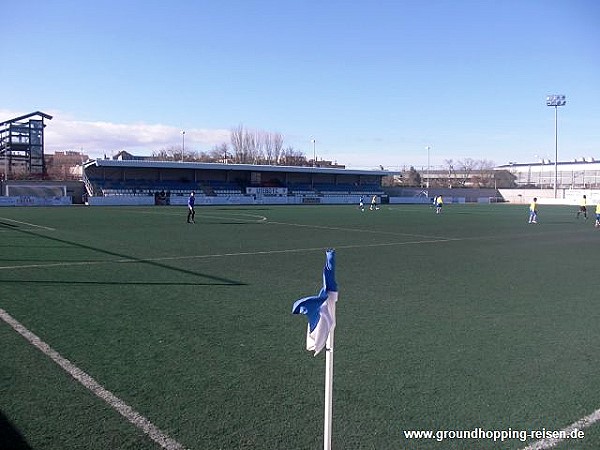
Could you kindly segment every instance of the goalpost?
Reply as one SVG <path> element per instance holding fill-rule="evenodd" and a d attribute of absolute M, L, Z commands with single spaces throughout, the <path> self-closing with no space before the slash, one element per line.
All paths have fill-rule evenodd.
<path fill-rule="evenodd" d="M 7 184 L 5 195 L 9 197 L 31 197 L 42 198 L 67 197 L 67 187 L 64 185 L 57 185 L 53 186 L 43 185 L 21 184 Z"/>

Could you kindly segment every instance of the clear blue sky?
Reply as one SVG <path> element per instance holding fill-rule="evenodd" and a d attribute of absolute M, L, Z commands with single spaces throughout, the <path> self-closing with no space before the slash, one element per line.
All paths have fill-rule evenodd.
<path fill-rule="evenodd" d="M 593 0 L 428 1 L 254 0 L 161 0 L 39 1 L 3 3 L 0 121 L 38 110 L 54 115 L 47 128 L 47 150 L 81 150 L 96 156 L 124 149 L 144 155 L 167 146 L 181 145 L 181 130 L 186 130 L 186 149 L 201 151 L 228 140 L 229 131 L 241 124 L 250 129 L 283 133 L 286 143 L 312 157 L 312 138 L 316 139 L 316 155 L 355 167 L 426 165 L 429 145 L 431 165 L 442 165 L 445 159 L 488 159 L 500 165 L 509 161 L 528 162 L 540 157 L 554 159 L 554 109 L 545 105 L 546 94 L 566 94 L 568 104 L 558 110 L 559 161 L 588 155 L 600 159 L 600 2 Z"/>

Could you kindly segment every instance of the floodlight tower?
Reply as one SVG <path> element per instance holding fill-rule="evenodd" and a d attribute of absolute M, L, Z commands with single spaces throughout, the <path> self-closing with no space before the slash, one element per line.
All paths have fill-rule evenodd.
<path fill-rule="evenodd" d="M 430 146 L 428 146 L 426 147 L 427 153 L 427 175 L 426 188 L 429 189 L 430 177 Z"/>
<path fill-rule="evenodd" d="M 316 167 L 316 139 L 313 138 L 311 141 L 313 145 L 313 167 Z"/>
<path fill-rule="evenodd" d="M 557 198 L 558 170 L 558 146 L 557 123 L 557 110 L 559 106 L 564 106 L 566 103 L 566 99 L 565 95 L 547 95 L 546 102 L 547 106 L 551 106 L 555 108 L 555 165 L 554 188 L 554 198 Z"/>

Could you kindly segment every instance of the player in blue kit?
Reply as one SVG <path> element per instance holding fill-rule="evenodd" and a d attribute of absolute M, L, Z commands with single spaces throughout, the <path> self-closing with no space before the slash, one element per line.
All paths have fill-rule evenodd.
<path fill-rule="evenodd" d="M 187 204 L 188 208 L 187 223 L 195 223 L 195 208 L 194 210 L 195 202 L 195 197 L 194 192 L 191 192 Z"/>
<path fill-rule="evenodd" d="M 358 209 L 364 212 L 364 196 L 362 195 L 360 195 Z"/>

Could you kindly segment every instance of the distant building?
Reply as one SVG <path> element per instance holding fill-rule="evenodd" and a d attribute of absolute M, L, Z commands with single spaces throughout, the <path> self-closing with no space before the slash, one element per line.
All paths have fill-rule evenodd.
<path fill-rule="evenodd" d="M 562 189 L 600 188 L 600 161 L 591 157 L 587 157 L 569 161 L 559 161 L 556 165 L 553 161 L 547 160 L 543 160 L 531 163 L 511 163 L 494 168 L 495 171 L 502 170 L 510 172 L 515 178 L 515 182 L 518 187 L 531 187 L 548 188 L 553 187 L 556 179 L 557 183 L 557 188 Z"/>
<path fill-rule="evenodd" d="M 456 169 L 450 167 L 445 169 L 432 169 L 418 172 L 420 179 L 420 186 L 434 188 L 508 188 L 515 187 L 514 180 L 515 177 L 505 170 L 498 170 L 492 167 L 488 168 Z M 407 172 L 403 178 L 395 181 L 399 185 L 410 185 L 411 180 Z"/>
<path fill-rule="evenodd" d="M 333 168 L 344 169 L 346 165 L 341 165 L 336 162 L 338 161 L 332 162 L 334 161 L 322 160 L 317 160 L 315 164 L 313 164 L 314 160 L 310 160 L 306 163 L 310 166 L 325 168 Z M 384 170 L 383 168 L 380 170 Z"/>
<path fill-rule="evenodd" d="M 80 180 L 82 177 L 82 171 L 83 163 L 85 163 L 90 157 L 82 152 L 70 151 L 59 151 L 45 156 L 46 162 L 47 176 L 52 179 L 69 180 L 76 179 Z"/>
<path fill-rule="evenodd" d="M 119 151 L 117 154 L 112 157 L 113 160 L 124 161 L 146 161 L 155 159 L 153 157 L 145 156 L 137 156 L 123 150 L 124 151 Z"/>

